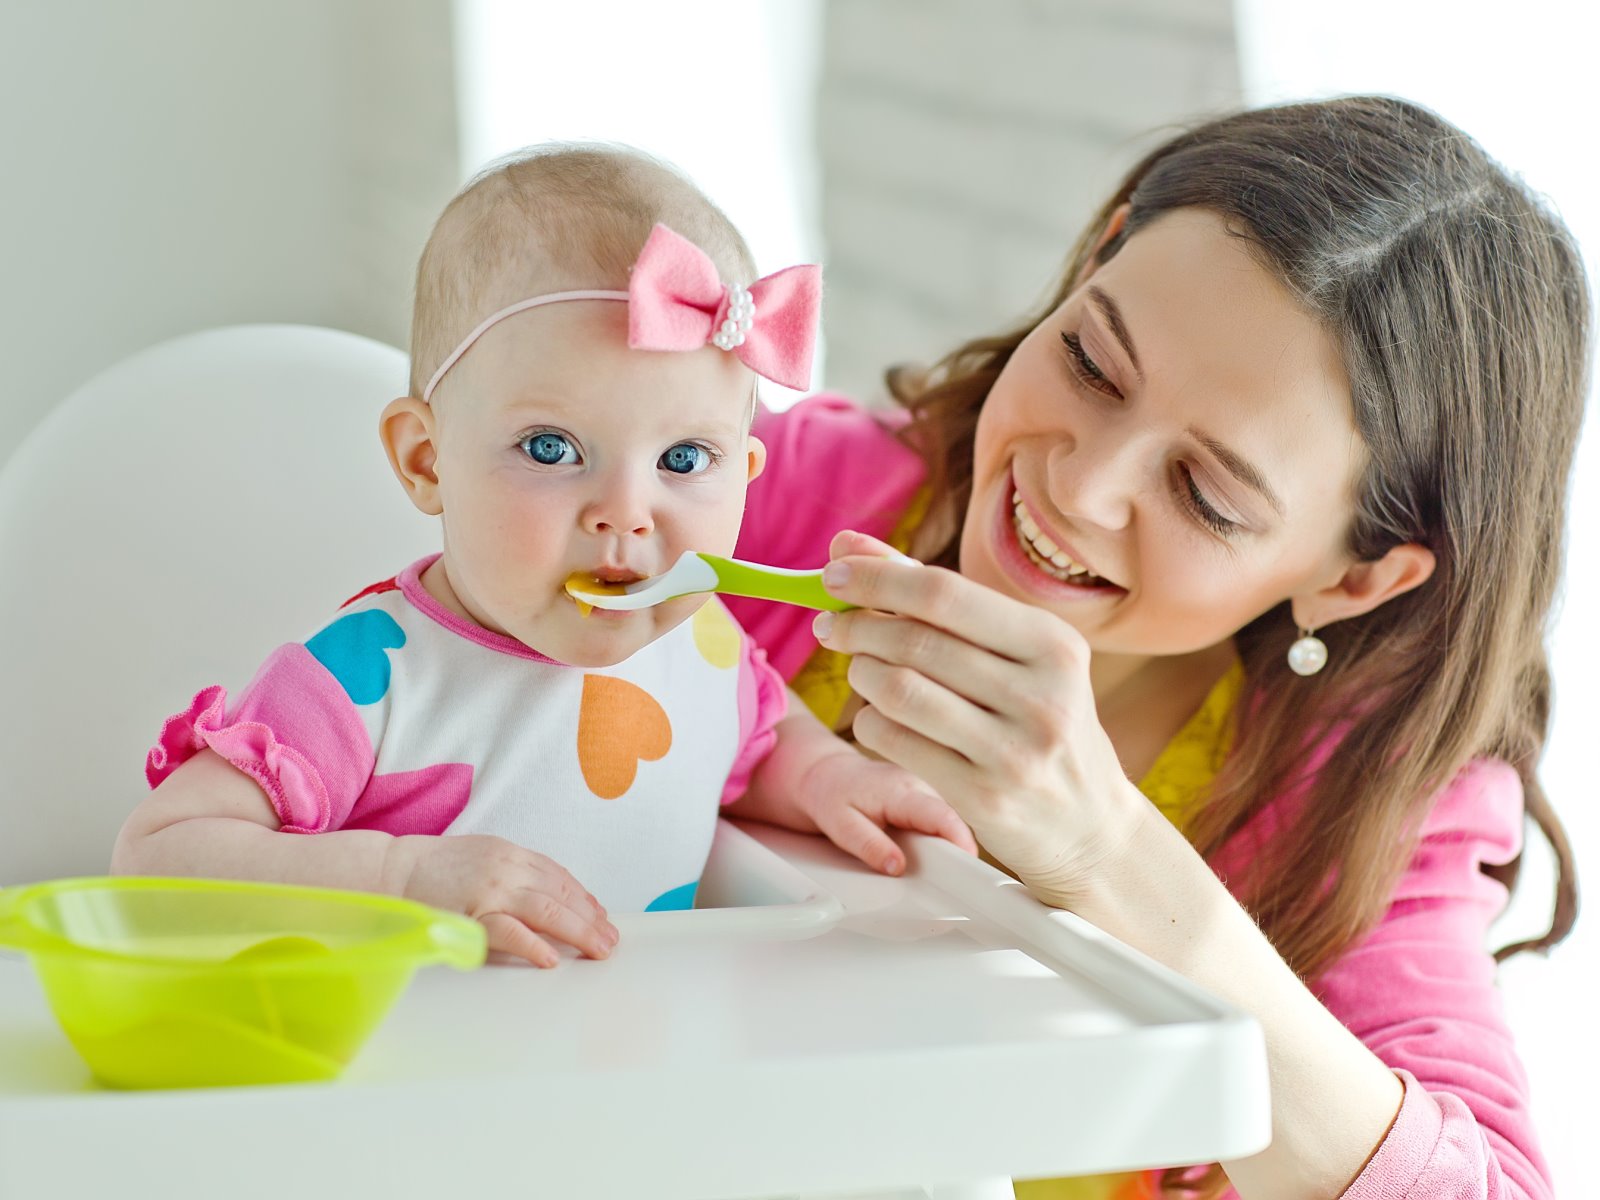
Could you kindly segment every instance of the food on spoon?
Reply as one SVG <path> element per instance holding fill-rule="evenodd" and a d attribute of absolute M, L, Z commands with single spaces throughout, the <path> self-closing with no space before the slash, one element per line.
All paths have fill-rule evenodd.
<path fill-rule="evenodd" d="M 592 595 L 625 595 L 625 586 L 620 583 L 610 583 L 599 579 L 594 575 L 584 572 L 574 572 L 565 580 L 564 589 L 577 605 L 581 614 L 586 617 L 592 612 L 594 606 L 585 602 L 581 597 L 580 592 Z"/>

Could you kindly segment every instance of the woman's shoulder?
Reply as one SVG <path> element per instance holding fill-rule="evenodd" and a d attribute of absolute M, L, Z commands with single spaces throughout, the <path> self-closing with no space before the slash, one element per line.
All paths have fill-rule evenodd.
<path fill-rule="evenodd" d="M 745 522 L 739 541 L 739 556 L 785 566 L 814 567 L 825 561 L 832 535 L 847 527 L 885 538 L 911 503 L 927 472 L 920 456 L 897 436 L 907 421 L 904 412 L 873 412 L 838 394 L 817 394 L 782 412 L 760 411 L 751 430 L 767 448 L 766 470 L 750 485 Z"/>
<path fill-rule="evenodd" d="M 759 411 L 751 431 L 767 445 L 766 469 L 749 487 L 744 519 L 735 552 L 737 557 L 793 569 L 814 569 L 826 563 L 832 538 L 843 529 L 854 529 L 887 541 L 915 501 L 927 474 L 920 456 L 897 436 L 906 421 L 906 414 L 868 411 L 842 395 L 818 394 L 783 412 Z M 727 606 L 740 623 L 767 652 L 774 667 L 791 679 L 815 649 L 810 612 L 790 605 L 732 597 Z"/>
<path fill-rule="evenodd" d="M 1504 898 L 1502 886 L 1483 874 L 1482 867 L 1506 865 L 1521 852 L 1524 823 L 1524 798 L 1521 777 L 1513 766 L 1501 759 L 1486 757 L 1471 760 L 1434 796 L 1422 822 L 1419 841 L 1395 899 L 1400 900 L 1458 892 L 1472 894 L 1496 909 Z"/>
<path fill-rule="evenodd" d="M 769 491 L 788 484 L 802 489 L 815 487 L 815 470 L 827 470 L 831 482 L 851 492 L 882 487 L 886 474 L 891 481 L 906 480 L 913 489 L 925 473 L 921 458 L 898 437 L 910 417 L 904 410 L 872 410 L 838 393 L 818 393 L 783 411 L 759 410 L 751 431 L 765 443 L 768 452 L 767 469 L 756 484 Z"/>

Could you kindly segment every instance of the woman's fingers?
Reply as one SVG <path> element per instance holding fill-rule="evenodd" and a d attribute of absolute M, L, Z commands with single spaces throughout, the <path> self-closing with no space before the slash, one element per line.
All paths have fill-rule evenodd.
<path fill-rule="evenodd" d="M 976 763 L 987 758 L 993 746 L 1006 737 L 1001 723 L 991 713 L 924 673 L 920 667 L 896 665 L 859 650 L 844 650 L 852 655 L 846 677 L 852 690 L 881 714 Z"/>
<path fill-rule="evenodd" d="M 828 648 L 849 656 L 866 656 L 916 673 L 989 713 L 1015 712 L 1027 706 L 1039 692 L 1028 665 L 1020 664 L 921 621 L 863 610 L 821 615 L 813 626 L 819 641 Z M 898 708 L 889 695 L 873 695 L 868 702 L 882 701 L 886 710 Z M 894 683 L 892 675 L 879 682 Z"/>
<path fill-rule="evenodd" d="M 1018 601 L 942 568 L 907 564 L 871 554 L 834 559 L 824 570 L 823 581 L 829 593 L 858 607 L 909 617 L 1016 662 L 1032 662 L 1046 656 L 1068 656 L 1076 652 L 1082 639 L 1063 621 L 1035 607 Z"/>
<path fill-rule="evenodd" d="M 978 775 L 970 761 L 959 753 L 890 718 L 869 704 L 858 712 L 852 722 L 852 729 L 860 745 L 917 776 L 951 801 L 958 815 L 969 822 L 977 815 L 961 807 L 978 795 Z"/>

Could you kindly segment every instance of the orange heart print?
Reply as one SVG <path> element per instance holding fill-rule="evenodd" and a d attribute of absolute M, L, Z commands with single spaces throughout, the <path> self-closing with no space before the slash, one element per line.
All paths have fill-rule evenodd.
<path fill-rule="evenodd" d="M 649 693 L 629 681 L 600 675 L 584 675 L 578 727 L 578 755 L 581 772 L 589 790 L 602 799 L 617 799 L 626 793 L 636 778 L 639 762 L 660 760 L 670 748 L 673 736 L 667 714 Z"/>

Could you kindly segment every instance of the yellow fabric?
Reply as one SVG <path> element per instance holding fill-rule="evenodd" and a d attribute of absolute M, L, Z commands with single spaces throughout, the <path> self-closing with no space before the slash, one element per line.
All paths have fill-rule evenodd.
<path fill-rule="evenodd" d="M 1243 664 L 1236 662 L 1213 687 L 1196 712 L 1166 746 L 1137 786 L 1179 830 L 1184 831 L 1201 805 L 1233 743 L 1233 716 L 1244 682 Z M 1015 1182 L 1016 1200 L 1143 1200 L 1157 1196 L 1151 1172 L 1126 1172 L 1115 1174 Z M 819 647 L 791 682 L 795 693 L 829 726 L 834 727 L 851 693 L 846 677 L 848 656 Z M 927 502 L 923 495 L 891 535 L 890 542 L 903 552 Z"/>

